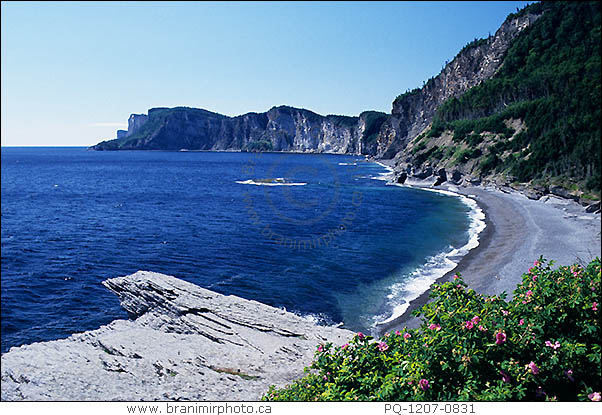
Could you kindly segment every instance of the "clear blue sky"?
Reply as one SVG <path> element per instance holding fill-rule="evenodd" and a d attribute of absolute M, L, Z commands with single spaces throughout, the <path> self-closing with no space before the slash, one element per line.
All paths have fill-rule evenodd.
<path fill-rule="evenodd" d="M 1 141 L 3 146 L 29 145 L 91 145 L 103 139 L 114 138 L 116 128 L 126 128 L 129 113 L 143 113 L 155 106 L 186 106 L 203 108 L 228 115 L 265 111 L 278 104 L 306 108 L 322 114 L 356 115 L 368 109 L 390 112 L 392 100 L 400 93 L 418 86 L 441 69 L 469 41 L 494 33 L 509 13 L 523 7 L 528 2 L 311 2 L 306 3 L 154 2 L 50 3 L 1 2 Z"/>

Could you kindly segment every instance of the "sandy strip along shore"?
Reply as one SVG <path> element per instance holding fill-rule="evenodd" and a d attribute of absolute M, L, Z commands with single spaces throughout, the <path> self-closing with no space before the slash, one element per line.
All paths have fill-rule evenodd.
<path fill-rule="evenodd" d="M 577 263 L 585 264 L 597 256 L 601 256 L 601 225 L 600 214 L 586 213 L 583 207 L 575 202 L 553 196 L 546 196 L 537 201 L 529 199 L 520 193 L 510 190 L 501 191 L 492 187 L 464 187 L 445 184 L 438 187 L 474 198 L 485 214 L 487 227 L 479 236 L 480 244 L 461 259 L 456 268 L 440 278 L 437 282 L 449 281 L 457 273 L 461 273 L 470 288 L 484 294 L 499 294 L 504 291 L 511 295 L 517 284 L 521 282 L 522 276 L 540 255 L 549 260 L 556 260 L 556 266 Z M 428 291 L 411 302 L 409 307 L 403 315 L 380 328 L 380 333 L 405 327 L 416 328 L 420 322 L 409 313 L 428 301 Z"/>

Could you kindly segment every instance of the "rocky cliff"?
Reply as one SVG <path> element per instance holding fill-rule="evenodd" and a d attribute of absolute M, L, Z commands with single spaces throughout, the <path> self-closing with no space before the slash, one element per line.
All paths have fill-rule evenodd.
<path fill-rule="evenodd" d="M 113 140 L 102 142 L 91 148 L 95 150 L 122 150 L 131 149 L 154 150 L 231 150 L 254 151 L 280 151 L 342 153 L 357 154 L 361 152 L 365 126 L 365 122 L 360 121 L 361 117 L 352 117 L 332 115 L 322 116 L 309 110 L 280 106 L 271 109 L 265 113 L 250 113 L 235 117 L 230 117 L 204 110 L 184 107 L 150 109 L 147 115 L 132 114 L 129 119 L 127 136 Z"/>
<path fill-rule="evenodd" d="M 131 320 L 117 320 L 96 330 L 72 335 L 65 339 L 14 347 L 1 357 L 1 400 L 203 400 L 258 400 L 271 384 L 283 385 L 303 375 L 303 368 L 310 363 L 317 345 L 328 340 L 341 345 L 353 334 L 338 328 L 317 326 L 312 322 L 288 312 L 259 303 L 232 296 L 224 296 L 170 276 L 149 272 L 140 271 L 132 275 L 108 280 L 103 284 L 119 297 L 122 305 L 130 316 Z"/>
<path fill-rule="evenodd" d="M 145 124 L 149 117 L 145 114 L 131 114 L 128 120 L 128 129 L 125 136 L 130 136 L 135 133 L 139 131 L 141 127 Z M 117 138 L 122 138 L 118 136 Z"/>
<path fill-rule="evenodd" d="M 231 150 L 254 151 L 284 151 L 363 154 L 389 159 L 405 148 L 406 144 L 429 126 L 438 107 L 449 98 L 459 96 L 471 88 L 494 75 L 502 63 L 504 54 L 516 36 L 538 18 L 539 14 L 526 13 L 506 21 L 493 36 L 470 43 L 434 78 L 430 79 L 423 87 L 399 96 L 393 103 L 392 112 L 388 117 L 383 113 L 368 111 L 356 117 L 330 115 L 322 116 L 308 110 L 284 106 L 274 107 L 265 113 L 250 113 L 235 117 L 229 117 L 201 109 L 179 107 L 150 109 L 147 114 L 132 114 L 128 121 L 128 130 L 125 137 L 102 142 L 90 148 L 97 150 L 121 150 L 130 149 L 153 150 Z"/>
<path fill-rule="evenodd" d="M 397 97 L 393 102 L 391 115 L 381 128 L 375 151 L 375 155 L 380 158 L 391 159 L 400 151 L 404 149 L 408 142 L 416 137 L 428 127 L 432 121 L 438 107 L 450 98 L 459 96 L 471 88 L 492 77 L 500 67 L 505 53 L 518 34 L 539 18 L 540 14 L 527 13 L 504 22 L 494 35 L 486 39 L 476 40 L 462 49 L 458 55 L 450 62 L 446 64 L 440 74 L 430 80 L 421 88 L 410 91 Z"/>
<path fill-rule="evenodd" d="M 544 2 L 534 4 L 509 17 L 494 37 L 468 45 L 444 71 L 421 89 L 400 96 L 394 103 L 393 113 L 380 131 L 377 153 L 384 157 L 395 156 L 392 162 L 402 182 L 407 179 L 417 179 L 439 184 L 447 179 L 459 184 L 489 183 L 512 187 L 536 199 L 548 193 L 577 200 L 589 209 L 594 201 L 600 199 L 600 80 L 600 2 Z"/>

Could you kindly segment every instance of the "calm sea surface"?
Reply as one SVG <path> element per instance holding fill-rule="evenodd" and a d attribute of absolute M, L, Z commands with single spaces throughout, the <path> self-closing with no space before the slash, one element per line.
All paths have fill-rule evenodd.
<path fill-rule="evenodd" d="M 387 170 L 358 156 L 183 152 L 95 152 L 80 148 L 1 148 L 1 326 L 2 352 L 15 345 L 66 337 L 72 333 L 96 328 L 118 318 L 127 318 L 116 297 L 101 285 L 101 281 L 145 269 L 175 276 L 215 291 L 253 299 L 331 324 L 343 322 L 349 329 L 370 331 L 376 322 L 385 319 L 408 298 L 403 282 L 416 277 L 415 271 L 427 262 L 437 261 L 441 254 L 467 244 L 471 209 L 457 198 L 424 191 L 385 185 L 382 179 Z"/>

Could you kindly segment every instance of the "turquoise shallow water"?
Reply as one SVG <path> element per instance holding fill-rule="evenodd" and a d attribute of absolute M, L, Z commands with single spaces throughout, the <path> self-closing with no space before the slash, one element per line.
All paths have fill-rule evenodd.
<path fill-rule="evenodd" d="M 2 352 L 15 345 L 65 337 L 72 333 L 92 329 L 118 318 L 128 318 L 115 297 L 100 284 L 104 279 L 129 274 L 141 269 L 167 273 L 219 292 L 261 301 L 330 324 L 343 322 L 350 329 L 368 331 L 402 305 L 413 291 L 425 289 L 415 272 L 430 260 L 430 270 L 446 263 L 444 254 L 469 242 L 470 208 L 458 198 L 430 192 L 387 185 L 382 179 L 387 170 L 358 156 L 183 152 L 95 152 L 80 148 L 2 148 Z"/>

